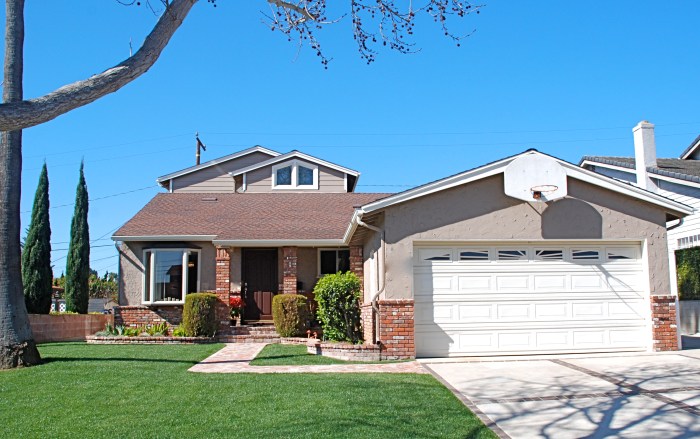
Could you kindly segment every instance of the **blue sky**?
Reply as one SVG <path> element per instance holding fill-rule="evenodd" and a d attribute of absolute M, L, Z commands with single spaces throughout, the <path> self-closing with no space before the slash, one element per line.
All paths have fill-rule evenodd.
<path fill-rule="evenodd" d="M 475 32 L 458 47 L 427 19 L 417 24 L 415 41 L 422 51 L 408 56 L 382 50 L 374 64 L 367 66 L 358 55 L 347 18 L 317 34 L 327 56 L 334 58 L 325 71 L 312 50 L 298 48 L 261 23 L 264 0 L 219 0 L 216 8 L 200 0 L 151 71 L 116 93 L 24 133 L 22 228 L 26 228 L 41 165 L 45 159 L 49 168 L 54 272 L 57 277 L 65 268 L 65 257 L 79 164 L 83 157 L 89 192 L 93 269 L 116 271 L 117 257 L 109 236 L 160 190 L 155 184 L 156 177 L 194 164 L 194 134 L 197 130 L 208 147 L 203 161 L 258 144 L 283 152 L 298 149 L 361 172 L 360 192 L 395 192 L 532 148 L 575 163 L 584 155 L 632 155 L 632 127 L 643 118 L 656 124 L 658 156 L 675 157 L 700 133 L 698 76 L 700 45 L 697 30 L 700 2 L 602 1 L 578 2 L 545 1 L 535 2 L 488 0 L 481 13 L 452 23 L 455 33 Z M 101 71 L 128 56 L 130 39 L 136 48 L 158 19 L 146 7 L 125 7 L 113 0 L 74 0 L 70 2 L 28 2 L 26 12 L 25 97 L 34 97 Z"/>

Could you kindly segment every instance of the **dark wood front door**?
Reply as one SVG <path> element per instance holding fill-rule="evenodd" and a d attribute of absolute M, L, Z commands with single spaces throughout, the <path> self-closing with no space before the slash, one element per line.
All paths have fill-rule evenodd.
<path fill-rule="evenodd" d="M 245 312 L 245 318 L 249 320 L 272 320 L 272 299 L 278 290 L 278 259 L 277 249 L 243 249 L 242 260 L 242 270 L 243 292 L 244 299 L 246 303 Z"/>

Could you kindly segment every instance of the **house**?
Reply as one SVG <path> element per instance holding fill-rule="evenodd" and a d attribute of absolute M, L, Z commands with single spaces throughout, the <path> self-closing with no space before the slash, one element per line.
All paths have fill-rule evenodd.
<path fill-rule="evenodd" d="M 268 320 L 273 294 L 311 291 L 319 275 L 350 269 L 363 279 L 362 317 L 365 341 L 381 343 L 384 358 L 579 352 L 672 350 L 678 347 L 675 325 L 675 297 L 671 293 L 665 233 L 667 222 L 687 217 L 694 209 L 676 201 L 533 150 L 396 194 L 355 193 L 359 172 L 295 151 L 285 154 L 256 147 L 158 178 L 158 182 L 169 192 L 159 194 L 112 236 L 120 245 L 120 307 L 115 309 L 115 320 L 129 325 L 164 320 L 178 324 L 185 293 L 202 290 L 214 290 L 219 297 L 218 319 L 221 331 L 228 327 L 228 296 L 241 294 L 247 302 L 247 320 Z"/>
<path fill-rule="evenodd" d="M 671 293 L 677 295 L 676 261 L 675 254 L 676 250 L 700 245 L 700 182 L 700 135 L 681 153 L 680 158 L 657 158 L 654 130 L 654 125 L 646 121 L 641 121 L 633 130 L 635 157 L 616 157 L 584 156 L 578 164 L 583 168 L 620 180 L 630 182 L 640 187 L 668 198 L 688 205 L 696 209 L 694 213 L 685 218 L 668 222 L 667 229 L 670 274 L 671 278 Z"/>

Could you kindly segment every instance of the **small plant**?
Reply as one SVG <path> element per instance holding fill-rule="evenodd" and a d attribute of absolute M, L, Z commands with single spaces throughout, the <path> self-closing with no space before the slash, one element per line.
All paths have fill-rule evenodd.
<path fill-rule="evenodd" d="M 50 315 L 74 315 L 78 314 L 77 312 L 67 311 L 52 311 L 51 310 Z"/>
<path fill-rule="evenodd" d="M 160 322 L 162 323 L 155 324 L 148 327 L 147 331 L 149 335 L 154 336 L 166 336 L 168 335 L 169 327 L 167 323 L 168 322 Z"/>
<path fill-rule="evenodd" d="M 314 292 L 318 307 L 317 315 L 322 325 L 324 338 L 334 341 L 347 341 L 356 343 L 362 340 L 361 322 L 359 301 L 360 297 L 360 279 L 352 272 L 324 275 L 315 286 Z"/>
<path fill-rule="evenodd" d="M 244 300 L 239 296 L 229 296 L 229 305 L 231 309 L 231 313 L 230 314 L 232 318 L 237 318 L 242 316 L 244 309 L 246 305 Z"/>
<path fill-rule="evenodd" d="M 114 328 L 115 333 L 119 336 L 123 336 L 125 327 L 122 325 L 116 325 Z"/>
<path fill-rule="evenodd" d="M 175 337 L 184 337 L 186 336 L 186 332 L 183 326 L 181 325 L 179 325 L 172 330 L 172 335 Z"/>
<path fill-rule="evenodd" d="M 302 335 L 306 328 L 307 316 L 308 312 L 306 304 L 306 297 L 302 295 L 292 294 L 281 294 L 273 297 L 272 308 L 273 318 L 276 330 L 280 336 L 286 337 Z"/>
<path fill-rule="evenodd" d="M 143 331 L 143 327 L 125 327 L 123 330 L 122 335 L 124 336 L 131 337 L 135 337 L 140 335 Z"/>
<path fill-rule="evenodd" d="M 210 293 L 194 293 L 186 295 L 183 311 L 183 317 L 182 325 L 185 331 L 186 335 L 191 337 L 202 336 L 212 337 L 216 333 L 217 325 L 215 311 L 217 300 L 217 295 Z"/>

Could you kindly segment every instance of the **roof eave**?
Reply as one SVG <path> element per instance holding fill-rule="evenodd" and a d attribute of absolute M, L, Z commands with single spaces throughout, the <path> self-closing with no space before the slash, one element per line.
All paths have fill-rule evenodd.
<path fill-rule="evenodd" d="M 114 235 L 110 238 L 114 241 L 160 241 L 164 242 L 183 241 L 213 241 L 217 235 Z"/>
<path fill-rule="evenodd" d="M 214 245 L 238 247 L 283 247 L 287 246 L 310 247 L 335 247 L 344 246 L 345 244 L 344 239 L 264 239 L 258 240 L 250 239 L 246 240 L 238 239 L 216 239 L 212 241 Z"/>
<path fill-rule="evenodd" d="M 272 158 L 229 173 L 233 177 L 261 168 L 272 165 L 279 162 L 297 157 L 307 161 L 333 169 L 337 170 L 341 172 L 355 176 L 359 180 L 360 173 L 356 171 L 303 153 L 295 150 L 288 153 L 276 156 Z"/>

